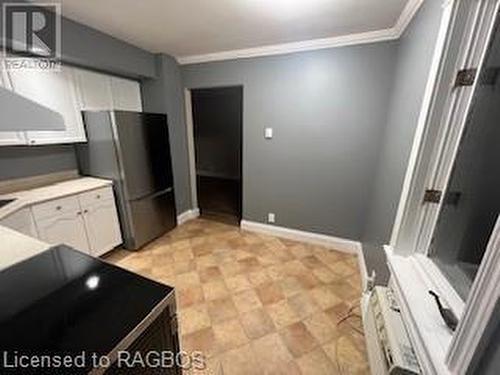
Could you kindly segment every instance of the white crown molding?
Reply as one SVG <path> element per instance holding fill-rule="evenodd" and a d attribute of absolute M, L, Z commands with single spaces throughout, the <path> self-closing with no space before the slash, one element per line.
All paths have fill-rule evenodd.
<path fill-rule="evenodd" d="M 401 36 L 415 15 L 422 4 L 423 4 L 424 0 L 409 0 L 404 8 L 397 21 L 393 28 L 394 31 L 397 36 L 397 38 L 401 37 Z"/>
<path fill-rule="evenodd" d="M 394 40 L 400 37 L 423 2 L 425 0 L 409 0 L 402 12 L 395 25 L 391 28 L 383 29 L 367 32 L 350 34 L 346 35 L 308 40 L 296 42 L 278 44 L 242 49 L 231 50 L 205 54 L 193 55 L 176 57 L 178 63 L 182 65 L 247 58 L 268 56 L 286 54 L 347 46 L 379 42 Z"/>
<path fill-rule="evenodd" d="M 265 224 L 257 222 L 242 220 L 240 224 L 241 229 L 250 231 L 257 232 L 297 241 L 305 242 L 327 247 L 339 251 L 351 254 L 358 255 L 361 253 L 361 243 L 357 241 L 310 232 L 293 229 L 274 225 Z"/>
<path fill-rule="evenodd" d="M 257 57 L 268 56 L 300 52 L 323 49 L 369 43 L 391 40 L 398 38 L 392 28 L 368 32 L 352 34 L 335 37 L 324 38 L 295 42 L 271 45 L 244 49 L 240 49 L 220 52 L 182 57 L 178 57 L 177 60 L 181 65 L 227 60 Z"/>

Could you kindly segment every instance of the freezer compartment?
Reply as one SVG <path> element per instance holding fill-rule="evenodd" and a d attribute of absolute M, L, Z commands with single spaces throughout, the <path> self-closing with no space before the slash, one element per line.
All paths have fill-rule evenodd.
<path fill-rule="evenodd" d="M 170 188 L 165 191 L 146 197 L 128 202 L 130 217 L 133 229 L 133 237 L 126 240 L 125 247 L 129 249 L 138 249 L 147 243 L 162 235 L 176 226 L 176 213 L 173 189 Z"/>

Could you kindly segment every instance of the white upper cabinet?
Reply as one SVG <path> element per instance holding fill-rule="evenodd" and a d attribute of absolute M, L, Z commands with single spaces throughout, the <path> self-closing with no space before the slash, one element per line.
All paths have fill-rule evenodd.
<path fill-rule="evenodd" d="M 10 132 L 0 132 L 0 146 L 19 145 L 26 144 L 26 139 L 23 132 L 17 132 L 14 131 Z M 11 88 L 9 78 L 4 70 L 0 68 L 0 87 L 6 88 L 10 90 Z"/>
<path fill-rule="evenodd" d="M 63 66 L 60 71 L 30 71 L 26 70 L 18 71 L 10 71 L 9 74 L 13 90 L 18 93 L 61 114 L 64 119 L 66 127 L 66 131 L 30 131 L 26 132 L 28 143 L 32 145 L 41 144 L 66 143 L 84 142 L 86 139 L 82 118 L 79 109 L 80 105 L 78 100 L 73 69 Z"/>
<path fill-rule="evenodd" d="M 141 97 L 140 86 L 139 82 L 133 80 L 116 77 L 111 77 L 111 86 L 113 102 L 113 109 L 119 110 L 134 111 L 142 112 L 142 102 Z"/>
<path fill-rule="evenodd" d="M 139 81 L 117 77 L 84 69 L 67 66 L 62 66 L 60 71 L 44 71 L 16 70 L 8 71 L 0 70 L 0 86 L 4 87 L 26 97 L 59 113 L 64 117 L 66 131 L 54 131 L 0 132 L 0 146 L 19 145 L 27 144 L 33 145 L 75 143 L 87 141 L 81 110 L 113 110 L 142 111 L 142 101 Z"/>
<path fill-rule="evenodd" d="M 77 82 L 80 99 L 80 106 L 81 110 L 109 110 L 113 108 L 113 102 L 111 90 L 111 78 L 110 76 L 83 69 L 75 69 L 76 82 Z"/>
<path fill-rule="evenodd" d="M 113 110 L 142 111 L 142 102 L 139 82 L 132 80 L 112 76 L 87 70 L 75 68 L 75 77 L 76 75 L 80 102 L 80 106 L 81 110 Z"/>

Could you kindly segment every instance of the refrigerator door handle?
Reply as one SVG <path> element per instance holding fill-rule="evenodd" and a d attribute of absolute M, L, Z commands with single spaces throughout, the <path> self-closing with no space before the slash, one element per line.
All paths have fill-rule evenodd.
<path fill-rule="evenodd" d="M 173 191 L 173 187 L 169 187 L 169 188 L 144 196 L 132 199 L 129 199 L 129 201 L 134 202 L 132 201 L 137 201 L 145 199 L 152 199 L 159 196 L 169 193 Z"/>

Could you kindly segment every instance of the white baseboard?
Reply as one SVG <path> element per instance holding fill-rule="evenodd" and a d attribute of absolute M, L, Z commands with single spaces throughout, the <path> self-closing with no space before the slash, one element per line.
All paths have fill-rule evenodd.
<path fill-rule="evenodd" d="M 250 231 L 258 232 L 288 239 L 310 243 L 323 246 L 340 251 L 357 255 L 361 252 L 361 243 L 357 241 L 310 232 L 293 229 L 250 221 L 242 220 L 240 224 L 242 229 Z"/>
<path fill-rule="evenodd" d="M 199 217 L 199 208 L 193 208 L 195 209 L 188 210 L 182 213 L 177 216 L 177 225 L 180 225 L 188 221 L 196 218 Z"/>

